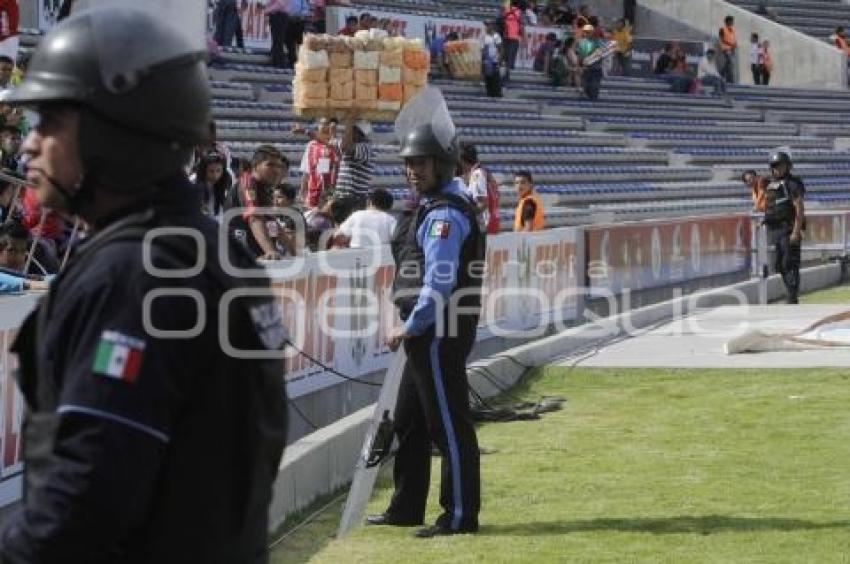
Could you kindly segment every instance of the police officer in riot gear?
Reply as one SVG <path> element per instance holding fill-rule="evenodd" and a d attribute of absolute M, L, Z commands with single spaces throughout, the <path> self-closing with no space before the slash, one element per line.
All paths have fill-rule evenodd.
<path fill-rule="evenodd" d="M 82 217 L 92 228 L 92 234 L 53 283 L 48 295 L 23 324 L 13 348 L 20 358 L 19 384 L 29 408 L 24 432 L 25 488 L 22 509 L 10 518 L 0 540 L 0 560 L 6 564 L 69 562 L 104 563 L 266 562 L 268 505 L 285 439 L 285 397 L 280 349 L 285 338 L 278 305 L 262 293 L 269 286 L 267 278 L 236 279 L 221 263 L 248 269 L 256 264 L 232 241 L 220 244 L 217 224 L 199 213 L 198 196 L 181 169 L 209 130 L 209 93 L 202 51 L 143 8 L 102 2 L 61 22 L 41 41 L 24 82 L 3 101 L 33 108 L 41 118 L 26 140 L 27 176 L 43 205 Z M 254 290 L 255 297 L 240 299 L 233 293 Z"/>
<path fill-rule="evenodd" d="M 775 250 L 774 270 L 780 273 L 787 291 L 787 303 L 792 304 L 798 303 L 802 233 L 805 229 L 804 195 L 806 190 L 801 179 L 791 173 L 793 165 L 791 158 L 786 152 L 777 152 L 771 155 L 769 163 L 773 180 L 768 184 L 765 195 L 765 217 L 764 222 L 768 229 L 768 240 Z"/>
<path fill-rule="evenodd" d="M 388 343 L 393 350 L 403 344 L 407 356 L 395 412 L 395 428 L 399 443 L 394 469 L 395 492 L 386 513 L 368 517 L 367 521 L 374 525 L 413 526 L 423 524 L 430 479 L 431 444 L 437 445 L 442 457 L 440 503 L 444 510 L 434 525 L 417 531 L 417 537 L 476 532 L 480 506 L 479 451 L 469 407 L 466 362 L 474 343 L 480 305 L 481 267 L 484 256 L 484 237 L 478 225 L 475 208 L 453 176 L 459 158 L 457 137 L 441 140 L 431 124 L 413 127 L 402 140 L 401 153 L 408 182 L 420 199 L 420 206 L 399 222 L 391 244 L 395 262 L 394 301 L 405 324 L 389 336 Z"/>

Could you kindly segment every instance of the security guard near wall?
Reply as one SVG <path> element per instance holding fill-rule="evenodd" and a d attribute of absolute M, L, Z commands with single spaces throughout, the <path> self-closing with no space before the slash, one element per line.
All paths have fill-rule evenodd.
<path fill-rule="evenodd" d="M 775 250 L 774 270 L 780 273 L 787 291 L 787 303 L 792 304 L 798 303 L 802 234 L 805 229 L 805 220 L 804 201 L 805 188 L 801 179 L 791 174 L 793 164 L 789 155 L 784 152 L 777 152 L 771 155 L 769 163 L 773 180 L 768 184 L 765 195 L 765 217 L 764 222 L 768 229 L 768 240 Z"/>
<path fill-rule="evenodd" d="M 285 338 L 278 305 L 264 296 L 236 300 L 219 315 L 220 297 L 231 290 L 269 288 L 267 279 L 237 280 L 222 269 L 218 252 L 239 268 L 257 267 L 234 241 L 219 247 L 217 223 L 201 215 L 198 195 L 182 171 L 195 145 L 204 141 L 210 119 L 208 86 L 202 52 L 142 8 L 102 5 L 65 19 L 41 41 L 24 82 L 3 101 L 32 107 L 40 118 L 23 146 L 29 158 L 27 175 L 42 205 L 81 217 L 92 226 L 92 234 L 52 285 L 47 297 L 24 323 L 13 347 L 20 359 L 19 383 L 29 409 L 24 430 L 25 488 L 22 509 L 7 522 L 0 545 L 2 563 L 258 563 L 266 561 L 268 504 L 285 439 L 285 397 L 280 349 Z M 191 235 L 161 234 L 151 241 L 143 240 L 155 228 L 180 228 Z M 253 360 L 238 352 L 277 355 L 277 359 Z M 224 340 L 235 350 L 222 352 Z"/>
<path fill-rule="evenodd" d="M 392 249 L 396 265 L 394 301 L 405 324 L 389 336 L 388 343 L 393 350 L 403 343 L 407 356 L 395 412 L 395 428 L 399 443 L 394 469 L 395 492 L 386 513 L 367 517 L 367 523 L 374 525 L 414 526 L 423 524 L 430 479 L 431 445 L 436 445 L 442 455 L 440 503 L 444 510 L 433 526 L 421 529 L 415 535 L 422 538 L 477 531 L 480 503 L 479 450 L 470 411 L 466 367 L 466 362 L 474 343 L 480 307 L 480 292 L 485 240 L 477 222 L 475 209 L 454 177 L 458 156 L 457 138 L 441 143 L 432 126 L 426 124 L 413 128 L 402 141 L 400 156 L 404 158 L 407 181 L 421 199 L 419 207 L 400 221 L 393 238 Z"/>

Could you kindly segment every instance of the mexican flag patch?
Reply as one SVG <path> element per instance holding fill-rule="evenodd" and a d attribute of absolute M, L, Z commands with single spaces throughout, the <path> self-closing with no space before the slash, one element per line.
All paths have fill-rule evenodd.
<path fill-rule="evenodd" d="M 441 239 L 446 239 L 449 237 L 450 225 L 449 221 L 437 220 L 432 223 L 430 228 L 429 235 L 430 238 Z"/>
<path fill-rule="evenodd" d="M 92 369 L 94 373 L 126 382 L 131 383 L 135 382 L 139 372 L 146 343 L 141 340 L 124 335 L 115 331 L 104 331 L 98 345 Z"/>

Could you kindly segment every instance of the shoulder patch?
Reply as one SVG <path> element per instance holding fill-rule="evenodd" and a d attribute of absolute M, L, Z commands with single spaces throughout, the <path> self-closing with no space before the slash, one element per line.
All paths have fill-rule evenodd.
<path fill-rule="evenodd" d="M 438 239 L 447 239 L 449 236 L 451 225 L 450 221 L 444 220 L 436 220 L 432 222 L 432 223 L 428 234 L 429 238 Z"/>
<path fill-rule="evenodd" d="M 102 335 L 95 354 L 92 369 L 95 374 L 134 384 L 138 376 L 143 358 L 143 354 L 146 347 L 146 341 L 125 335 L 116 331 L 105 330 Z"/>

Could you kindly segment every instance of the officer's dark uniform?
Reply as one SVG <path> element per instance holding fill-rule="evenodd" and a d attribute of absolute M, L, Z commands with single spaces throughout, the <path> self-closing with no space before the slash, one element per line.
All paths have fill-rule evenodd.
<path fill-rule="evenodd" d="M 150 135 L 140 136 L 131 126 L 121 125 L 126 107 L 114 100 L 97 108 L 111 118 L 89 111 L 84 96 L 79 102 L 84 179 L 75 193 L 47 178 L 68 200 L 71 211 L 85 198 L 106 198 L 107 181 L 122 171 L 106 160 L 93 170 L 89 159 L 100 138 L 103 153 L 135 141 L 156 159 L 147 171 L 151 181 L 128 175 L 127 182 L 146 195 L 106 216 L 93 216 L 94 234 L 77 252 L 34 313 L 25 320 L 13 349 L 20 356 L 19 384 L 29 408 L 24 430 L 25 484 L 23 508 L 9 520 L 0 544 L 0 561 L 7 563 L 257 563 L 266 561 L 267 515 L 272 486 L 285 440 L 285 398 L 282 359 L 254 360 L 238 355 L 237 350 L 274 353 L 285 339 L 278 305 L 266 296 L 236 299 L 220 314 L 221 298 L 232 291 L 269 288 L 268 279 L 239 280 L 223 270 L 219 257 L 242 269 L 256 265 L 233 239 L 221 249 L 217 224 L 199 212 L 197 191 L 179 169 L 192 150 Z M 97 67 L 97 60 L 88 50 L 94 30 L 87 15 L 67 19 L 46 37 L 33 59 L 29 79 L 12 98 L 17 103 L 48 103 L 53 83 L 58 101 L 69 100 L 69 89 L 97 97 L 99 86 L 79 87 L 87 80 L 101 80 L 97 72 L 73 72 Z M 141 82 L 135 94 L 156 104 L 164 92 L 205 109 L 198 112 L 177 103 L 176 110 L 196 132 L 207 128 L 204 66 L 182 57 L 155 81 Z M 166 32 L 152 17 L 125 6 L 118 9 L 145 38 L 155 43 Z M 161 235 L 146 243 L 144 236 L 159 227 L 178 227 L 200 236 L 203 246 L 185 235 Z M 166 277 L 177 268 L 195 271 L 178 277 Z M 131 110 L 144 114 L 151 106 L 132 104 Z M 172 337 L 163 332 L 194 332 L 194 336 Z M 115 136 L 103 139 L 94 134 L 100 129 Z M 182 126 L 179 116 L 163 127 Z"/>
<path fill-rule="evenodd" d="M 775 248 L 774 270 L 781 274 L 787 293 L 788 303 L 798 303 L 800 273 L 801 245 L 799 241 L 794 243 L 790 240 L 796 218 L 795 200 L 804 196 L 805 188 L 801 179 L 790 174 L 791 160 L 786 153 L 777 153 L 771 157 L 771 165 L 782 163 L 787 164 L 788 172 L 784 178 L 770 182 L 765 192 L 765 224 L 768 229 L 768 242 Z"/>
<path fill-rule="evenodd" d="M 399 445 L 394 468 L 395 492 L 385 517 L 389 524 L 423 524 L 430 479 L 431 444 L 435 444 L 443 455 L 440 500 L 444 513 L 437 519 L 436 528 L 453 532 L 471 532 L 477 530 L 480 504 L 479 450 L 469 408 L 466 362 L 474 343 L 480 307 L 481 266 L 484 256 L 484 234 L 480 231 L 473 206 L 448 174 L 439 193 L 424 198 L 420 207 L 400 220 L 391 245 L 396 266 L 394 298 L 408 335 L 414 335 L 403 342 L 407 357 L 395 412 L 395 422 Z M 402 147 L 402 156 L 417 156 L 416 140 L 429 135 L 415 130 L 408 139 L 414 147 Z"/>

